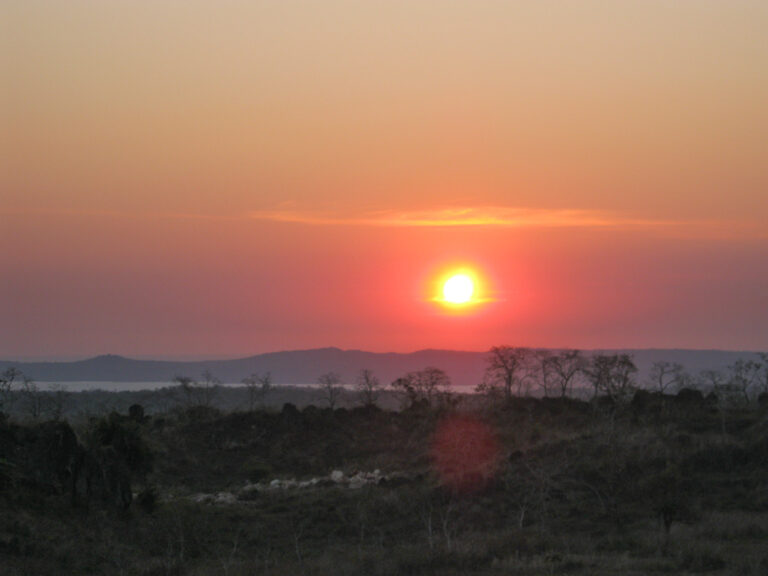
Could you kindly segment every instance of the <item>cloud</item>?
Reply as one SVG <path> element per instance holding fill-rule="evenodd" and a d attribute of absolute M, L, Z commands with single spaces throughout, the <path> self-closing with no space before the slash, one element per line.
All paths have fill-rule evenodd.
<path fill-rule="evenodd" d="M 768 241 L 768 233 L 762 223 L 754 220 L 683 220 L 638 218 L 615 212 L 591 210 L 527 208 L 501 206 L 444 207 L 432 210 L 384 210 L 355 213 L 331 213 L 290 208 L 252 211 L 244 213 L 204 213 L 91 210 L 11 210 L 0 208 L 0 215 L 18 217 L 40 215 L 67 217 L 80 216 L 89 217 L 174 220 L 208 220 L 229 221 L 246 219 L 291 224 L 318 226 L 384 227 L 395 228 L 466 228 L 470 227 L 520 229 L 584 229 L 651 232 L 659 236 L 682 239 L 687 238 L 714 240 L 747 240 Z"/>
<path fill-rule="evenodd" d="M 249 216 L 258 220 L 324 226 L 428 227 L 485 227 L 508 228 L 641 228 L 679 225 L 679 222 L 628 218 L 601 211 L 579 210 L 560 210 L 485 206 L 483 207 L 465 207 L 415 211 L 378 211 L 352 215 L 342 215 L 296 210 L 267 210 L 251 212 Z"/>
<path fill-rule="evenodd" d="M 456 207 L 427 210 L 400 211 L 392 210 L 374 211 L 352 214 L 343 214 L 292 209 L 250 211 L 249 217 L 257 220 L 320 226 L 340 226 L 422 228 L 474 227 L 518 229 L 580 229 L 634 231 L 652 233 L 658 236 L 681 239 L 734 240 L 768 241 L 768 234 L 760 223 L 753 221 L 682 220 L 638 218 L 615 212 L 594 210 L 527 208 L 500 206 L 477 206 L 473 207 Z"/>

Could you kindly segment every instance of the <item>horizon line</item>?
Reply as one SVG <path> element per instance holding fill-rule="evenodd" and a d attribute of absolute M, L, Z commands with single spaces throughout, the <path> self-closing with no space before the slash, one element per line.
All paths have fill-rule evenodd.
<path fill-rule="evenodd" d="M 110 357 L 133 361 L 160 362 L 191 362 L 195 363 L 235 361 L 276 354 L 328 351 L 332 350 L 344 353 L 356 352 L 379 355 L 411 355 L 426 352 L 441 352 L 471 354 L 482 354 L 490 352 L 490 348 L 481 350 L 437 348 L 422 348 L 404 352 L 400 351 L 375 351 L 356 348 L 343 348 L 335 346 L 323 346 L 311 348 L 284 349 L 241 355 L 228 355 L 205 357 L 206 355 L 175 356 L 171 355 L 129 355 L 110 353 L 87 355 L 57 356 L 24 356 L 17 359 L 8 359 L 0 356 L 0 363 L 6 364 L 21 363 L 73 363 Z M 528 348 L 534 350 L 578 350 L 586 353 L 631 351 L 636 352 L 721 352 L 730 353 L 761 354 L 762 350 L 716 348 L 658 347 L 596 347 L 592 348 L 582 347 L 556 346 L 510 346 L 514 348 Z M 506 344 L 501 344 L 497 346 L 506 346 Z"/>

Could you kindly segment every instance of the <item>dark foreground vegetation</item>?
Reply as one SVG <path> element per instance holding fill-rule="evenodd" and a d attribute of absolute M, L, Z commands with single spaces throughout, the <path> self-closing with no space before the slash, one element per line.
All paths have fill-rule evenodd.
<path fill-rule="evenodd" d="M 86 574 L 166 575 L 487 574 L 767 574 L 768 568 L 768 407 L 763 396 L 744 394 L 737 388 L 660 390 L 639 388 L 632 380 L 631 359 L 614 358 L 578 368 L 603 381 L 588 400 L 571 398 L 568 391 L 539 399 L 522 395 L 521 372 L 505 373 L 491 357 L 488 380 L 473 397 L 451 395 L 444 374 L 434 368 L 407 375 L 391 386 L 403 409 L 382 409 L 373 374 L 361 375 L 361 405 L 340 407 L 345 397 L 317 396 L 320 406 L 285 403 L 280 409 L 261 407 L 269 388 L 258 377 L 240 410 L 222 411 L 203 381 L 179 383 L 182 402 L 150 413 L 137 403 L 124 411 L 45 421 L 19 415 L 0 417 L 0 574 Z M 329 388 L 316 394 L 332 394 L 336 381 L 330 372 L 321 379 Z"/>

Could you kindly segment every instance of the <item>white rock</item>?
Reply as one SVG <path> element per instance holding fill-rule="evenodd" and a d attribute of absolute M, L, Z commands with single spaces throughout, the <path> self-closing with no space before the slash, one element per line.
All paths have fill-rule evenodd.
<path fill-rule="evenodd" d="M 228 504 L 236 502 L 236 497 L 233 493 L 227 492 L 221 492 L 216 494 L 215 501 L 220 504 Z"/>
<path fill-rule="evenodd" d="M 344 474 L 342 471 L 338 470 L 333 470 L 330 476 L 330 479 L 334 482 L 339 483 L 343 481 L 344 481 Z"/>
<path fill-rule="evenodd" d="M 249 493 L 256 492 L 260 491 L 263 487 L 259 484 L 253 484 L 249 482 L 241 489 L 242 494 L 243 493 Z"/>

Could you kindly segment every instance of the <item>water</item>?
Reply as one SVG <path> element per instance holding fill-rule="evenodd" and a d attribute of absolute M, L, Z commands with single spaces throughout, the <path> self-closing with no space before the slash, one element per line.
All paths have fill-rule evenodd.
<path fill-rule="evenodd" d="M 79 392 L 97 390 L 112 392 L 129 391 L 131 392 L 149 390 L 157 390 L 162 388 L 178 386 L 178 383 L 170 381 L 147 382 L 105 381 L 53 381 L 49 382 L 37 382 L 38 388 L 44 391 L 51 389 L 62 388 L 69 392 Z M 296 387 L 318 388 L 318 383 L 293 383 L 289 384 L 274 384 L 279 387 L 287 386 Z M 239 388 L 244 386 L 241 382 L 228 383 L 222 382 L 222 386 Z M 353 386 L 341 386 L 345 388 L 349 389 Z"/>

